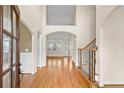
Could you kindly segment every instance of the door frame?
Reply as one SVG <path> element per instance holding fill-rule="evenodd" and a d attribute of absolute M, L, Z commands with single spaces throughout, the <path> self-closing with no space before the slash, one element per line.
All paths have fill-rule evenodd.
<path fill-rule="evenodd" d="M 2 71 L 3 73 L 2 69 L 3 61 L 3 8 L 4 7 L 0 6 L 0 21 L 1 23 L 2 22 L 1 24 L 0 22 L 0 51 L 1 51 L 0 54 L 0 88 L 2 88 Z"/>

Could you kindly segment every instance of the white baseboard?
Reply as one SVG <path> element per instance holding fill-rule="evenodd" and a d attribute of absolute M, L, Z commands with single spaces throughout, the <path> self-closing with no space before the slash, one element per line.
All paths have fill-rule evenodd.
<path fill-rule="evenodd" d="M 103 83 L 99 83 L 99 87 L 104 87 L 104 84 Z"/>
<path fill-rule="evenodd" d="M 111 85 L 109 84 L 115 85 L 119 85 L 124 84 L 124 81 L 108 81 L 103 83 L 105 84 L 103 85 Z"/>
<path fill-rule="evenodd" d="M 104 85 L 124 85 L 124 81 L 105 81 L 107 82 L 102 83 L 104 82 L 100 83 L 99 82 L 99 87 L 104 87 Z"/>
<path fill-rule="evenodd" d="M 34 75 L 35 74 L 34 70 L 31 74 Z"/>

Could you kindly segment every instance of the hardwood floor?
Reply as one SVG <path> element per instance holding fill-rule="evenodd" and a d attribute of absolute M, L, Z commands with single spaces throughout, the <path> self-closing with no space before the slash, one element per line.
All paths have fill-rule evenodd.
<path fill-rule="evenodd" d="M 38 70 L 36 74 L 34 75 L 30 75 L 28 74 L 24 75 L 24 77 L 21 82 L 20 86 L 22 87 L 20 88 L 86 88 L 90 87 L 90 86 L 89 82 L 85 79 L 82 73 L 79 69 L 75 67 L 72 61 L 67 59 L 68 58 L 64 58 L 64 60 L 58 58 L 58 59 L 51 58 L 53 59 L 48 59 L 47 62 L 47 67 L 42 68 L 38 68 Z"/>

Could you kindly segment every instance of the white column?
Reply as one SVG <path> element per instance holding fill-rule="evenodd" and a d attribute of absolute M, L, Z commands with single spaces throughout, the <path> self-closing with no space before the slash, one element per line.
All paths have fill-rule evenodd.
<path fill-rule="evenodd" d="M 75 64 L 76 63 L 75 65 L 78 67 L 79 66 L 78 61 L 78 43 L 77 39 L 78 40 L 76 35 L 76 52 L 75 50 L 76 54 L 75 52 L 76 60 Z"/>
<path fill-rule="evenodd" d="M 100 56 L 100 65 L 99 63 L 100 67 L 99 80 L 99 85 L 100 87 L 104 87 L 104 72 L 103 74 L 104 66 L 103 62 L 104 64 L 103 59 L 103 55 L 104 57 L 103 52 L 103 30 L 104 29 L 100 28 L 100 43 L 99 50 L 100 54 L 99 52 Z"/>
<path fill-rule="evenodd" d="M 46 35 L 43 35 L 42 38 L 42 66 L 46 66 Z"/>
<path fill-rule="evenodd" d="M 40 37 L 39 44 L 40 42 L 39 46 L 40 44 L 39 48 L 40 47 L 38 51 L 36 52 L 39 52 L 39 63 L 38 61 L 39 65 L 37 66 L 41 68 L 42 66 L 42 45 L 43 47 L 42 43 L 43 45 L 42 40 L 42 35 L 40 33 Z"/>
<path fill-rule="evenodd" d="M 35 64 L 35 52 L 34 54 L 35 50 L 34 52 L 35 47 L 34 49 L 35 41 L 34 37 L 35 37 L 33 33 L 32 35 L 32 61 L 31 66 L 32 64 L 31 69 L 31 73 L 34 74 L 35 74 L 35 66 L 34 68 Z"/>

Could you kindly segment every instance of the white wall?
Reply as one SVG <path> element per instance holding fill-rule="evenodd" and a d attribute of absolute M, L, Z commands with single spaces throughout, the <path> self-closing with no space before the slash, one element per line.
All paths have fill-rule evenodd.
<path fill-rule="evenodd" d="M 31 61 L 32 53 L 31 52 L 25 53 L 27 52 L 21 52 L 20 55 L 20 61 L 22 65 L 21 70 L 22 73 L 32 73 L 32 64 L 30 63 Z"/>
<path fill-rule="evenodd" d="M 35 32 L 39 30 L 40 32 L 41 30 L 41 8 L 43 7 L 36 5 L 21 5 L 19 6 L 20 12 L 20 16 L 23 21 L 30 27 L 30 30 L 31 28 L 33 32 Z"/>
<path fill-rule="evenodd" d="M 76 6 L 76 25 L 72 26 L 74 25 L 70 26 L 72 25 L 65 26 L 67 25 L 60 26 L 54 25 L 55 26 L 49 25 L 51 26 L 46 25 L 46 8 L 47 7 L 43 6 L 42 11 L 42 29 L 43 33 L 42 31 L 44 37 L 44 41 L 46 39 L 45 36 L 50 33 L 59 31 L 63 31 L 71 33 L 75 35 L 76 35 L 77 39 L 76 37 L 76 43 L 77 41 L 76 47 L 77 51 L 76 52 L 76 56 L 77 56 L 75 61 L 76 66 L 78 66 L 78 49 L 79 47 L 83 47 L 87 44 L 92 40 L 95 38 L 95 6 Z M 44 42 L 43 51 L 44 49 L 43 54 L 43 61 L 41 62 L 46 62 L 46 42 Z"/>
<path fill-rule="evenodd" d="M 78 13 L 77 14 L 77 22 L 78 30 L 77 28 L 78 42 L 78 47 L 84 47 L 91 41 L 95 38 L 96 30 L 96 7 L 94 6 L 78 6 L 77 9 Z"/>
<path fill-rule="evenodd" d="M 107 15 L 110 15 L 113 10 L 118 6 L 114 5 L 109 5 L 111 6 L 103 5 L 101 6 L 97 5 L 96 8 L 96 44 L 98 47 L 98 49 L 96 53 L 96 73 L 100 75 L 99 76 L 98 83 L 99 81 L 99 86 L 103 86 L 104 84 L 103 76 L 104 78 L 103 69 L 103 64 L 104 64 L 102 60 L 103 60 L 103 55 L 104 57 L 103 52 L 103 42 L 102 37 L 103 39 L 103 32 L 102 34 L 103 31 L 101 27 L 101 26 L 106 18 L 109 16 Z"/>
<path fill-rule="evenodd" d="M 124 22 L 124 6 L 122 7 L 123 6 L 116 8 L 105 20 L 102 26 L 103 32 L 103 58 L 102 62 L 104 62 L 103 65 L 103 74 L 104 74 L 103 78 L 104 84 L 124 84 L 124 76 L 123 72 L 124 68 L 124 41 L 123 43 L 124 37 L 124 24 L 123 26 Z"/>

